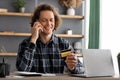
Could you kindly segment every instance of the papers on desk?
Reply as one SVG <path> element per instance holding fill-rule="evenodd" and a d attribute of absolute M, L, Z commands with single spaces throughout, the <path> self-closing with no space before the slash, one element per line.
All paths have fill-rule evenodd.
<path fill-rule="evenodd" d="M 24 72 L 18 71 L 13 73 L 15 73 L 15 75 L 28 76 L 56 76 L 56 74 L 46 73 L 42 73 L 30 72 Z"/>

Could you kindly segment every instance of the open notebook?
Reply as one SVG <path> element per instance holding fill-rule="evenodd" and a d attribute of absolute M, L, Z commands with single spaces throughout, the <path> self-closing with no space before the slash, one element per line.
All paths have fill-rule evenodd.
<path fill-rule="evenodd" d="M 46 73 L 41 73 L 31 72 L 27 72 L 18 71 L 14 72 L 16 74 L 14 75 L 26 76 L 56 76 L 56 74 Z"/>
<path fill-rule="evenodd" d="M 106 49 L 85 49 L 82 51 L 83 55 L 83 62 L 85 69 L 85 73 L 83 74 L 72 74 L 72 76 L 85 77 L 98 77 L 103 76 L 101 77 L 106 76 L 114 76 L 114 70 L 112 58 L 111 53 L 111 51 Z"/>

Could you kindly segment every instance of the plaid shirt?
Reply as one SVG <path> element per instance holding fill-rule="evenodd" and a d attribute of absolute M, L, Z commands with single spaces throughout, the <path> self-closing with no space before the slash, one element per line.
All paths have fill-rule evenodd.
<path fill-rule="evenodd" d="M 58 37 L 57 38 L 54 34 L 51 39 L 48 43 L 45 44 L 41 41 L 40 37 L 37 41 L 36 44 L 31 43 L 30 40 L 31 37 L 28 38 L 24 40 L 23 41 L 19 46 L 18 54 L 17 57 L 16 66 L 19 72 L 20 71 L 36 72 L 45 73 L 63 73 L 64 71 L 64 66 L 66 65 L 65 63 L 65 59 L 61 58 L 60 54 L 61 50 L 67 49 L 72 47 L 70 45 L 67 41 L 62 38 Z M 69 71 L 73 73 L 78 73 L 82 72 L 82 65 L 79 61 L 78 64 L 76 68 L 72 71 Z"/>

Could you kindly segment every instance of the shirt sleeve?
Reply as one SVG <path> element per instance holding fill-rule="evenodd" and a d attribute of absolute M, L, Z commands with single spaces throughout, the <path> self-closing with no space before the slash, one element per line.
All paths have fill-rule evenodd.
<path fill-rule="evenodd" d="M 32 66 L 33 62 L 33 59 L 35 51 L 35 46 L 37 46 L 33 43 L 29 42 L 22 42 L 19 46 L 17 58 L 16 63 L 16 67 L 18 70 L 19 71 L 31 71 Z"/>
<path fill-rule="evenodd" d="M 78 58 L 77 60 L 77 65 L 74 70 L 68 70 L 71 74 L 75 74 L 84 73 L 84 67 L 82 63 Z M 67 41 L 65 41 L 64 44 L 65 44 L 67 48 L 68 50 L 68 48 L 72 50 L 73 54 L 74 52 L 74 50 L 70 43 Z M 67 68 L 67 65 L 66 66 Z"/>

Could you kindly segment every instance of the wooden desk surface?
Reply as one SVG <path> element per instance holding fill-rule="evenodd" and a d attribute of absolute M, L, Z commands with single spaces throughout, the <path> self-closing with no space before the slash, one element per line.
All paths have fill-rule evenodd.
<path fill-rule="evenodd" d="M 104 77 L 90 78 L 86 78 L 74 77 L 67 75 L 60 75 L 58 76 L 47 77 L 37 76 L 26 77 L 20 78 L 12 77 L 0 78 L 0 80 L 120 80 L 120 78 Z"/>

